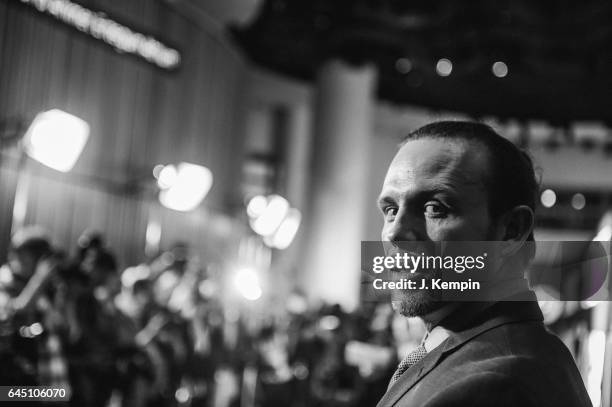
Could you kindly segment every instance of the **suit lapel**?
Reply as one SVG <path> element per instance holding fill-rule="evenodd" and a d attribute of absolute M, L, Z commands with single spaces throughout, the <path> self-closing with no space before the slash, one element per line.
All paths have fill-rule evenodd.
<path fill-rule="evenodd" d="M 387 391 L 376 407 L 388 407 L 392 406 L 434 368 L 441 362 L 442 357 L 453 353 L 465 343 L 477 336 L 489 330 L 508 323 L 523 321 L 542 321 L 542 315 L 536 301 L 501 303 L 495 304 L 477 318 L 477 323 L 466 329 L 454 333 L 419 362 L 407 370 Z"/>
<path fill-rule="evenodd" d="M 487 331 L 502 325 L 516 322 L 539 321 L 543 320 L 542 314 L 536 301 L 534 296 L 534 301 L 518 302 L 502 302 L 495 304 L 487 309 L 467 327 L 460 330 L 456 331 L 440 346 L 444 346 L 444 354 L 450 353 L 463 344 L 469 341 L 475 337 Z"/>
<path fill-rule="evenodd" d="M 387 391 L 376 407 L 382 407 L 391 406 L 395 403 L 421 379 L 431 371 L 438 363 L 443 353 L 440 345 L 419 362 L 408 369 Z"/>

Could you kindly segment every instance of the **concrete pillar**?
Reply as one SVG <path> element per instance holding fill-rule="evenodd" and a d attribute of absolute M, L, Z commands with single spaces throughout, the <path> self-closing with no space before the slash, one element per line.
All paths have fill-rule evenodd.
<path fill-rule="evenodd" d="M 300 266 L 301 284 L 310 299 L 318 299 L 330 303 L 337 303 L 347 310 L 352 310 L 358 305 L 360 278 L 360 242 L 364 234 L 368 173 L 374 94 L 376 86 L 376 69 L 372 66 L 353 67 L 336 60 L 325 63 L 320 69 L 316 86 L 313 146 L 311 154 L 310 206 L 304 219 L 305 245 Z"/>

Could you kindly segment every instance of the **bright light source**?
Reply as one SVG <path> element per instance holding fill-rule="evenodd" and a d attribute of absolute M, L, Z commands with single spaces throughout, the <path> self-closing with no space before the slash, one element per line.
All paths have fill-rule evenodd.
<path fill-rule="evenodd" d="M 272 195 L 267 198 L 263 196 L 256 196 L 251 199 L 247 206 L 247 213 L 250 218 L 250 224 L 253 230 L 259 235 L 264 237 L 264 241 L 267 246 L 280 249 L 285 249 L 290 245 L 296 234 L 301 221 L 301 215 L 299 210 L 290 207 L 289 202 L 284 198 L 278 195 Z"/>
<path fill-rule="evenodd" d="M 502 78 L 508 75 L 508 67 L 504 62 L 500 61 L 496 61 L 492 66 L 492 71 L 495 76 L 499 78 Z"/>
<path fill-rule="evenodd" d="M 158 182 L 158 186 L 162 189 L 167 189 L 173 186 L 177 179 L 178 175 L 176 167 L 173 165 L 167 165 L 162 167 L 159 171 L 157 176 Z M 154 170 L 155 172 L 155 167 Z"/>
<path fill-rule="evenodd" d="M 234 284 L 239 293 L 246 299 L 251 300 L 256 300 L 260 298 L 262 294 L 258 276 L 255 270 L 248 268 L 244 268 L 237 271 L 234 277 Z"/>
<path fill-rule="evenodd" d="M 549 208 L 550 208 L 555 205 L 556 201 L 556 195 L 554 191 L 550 189 L 547 189 L 541 193 L 541 202 L 544 207 Z"/>
<path fill-rule="evenodd" d="M 182 163 L 178 165 L 176 177 L 168 188 L 161 191 L 159 197 L 160 202 L 167 208 L 179 211 L 189 211 L 194 209 L 200 204 L 207 194 L 211 187 L 213 182 L 213 176 L 210 170 L 205 167 L 188 163 Z M 160 180 L 164 171 L 160 172 Z"/>
<path fill-rule="evenodd" d="M 438 74 L 439 75 L 445 77 L 450 75 L 452 71 L 453 67 L 452 63 L 449 59 L 443 58 L 437 62 L 436 66 L 436 70 Z"/>
<path fill-rule="evenodd" d="M 49 167 L 62 172 L 67 172 L 71 170 L 78 159 L 88 139 L 90 129 L 88 124 L 84 120 L 58 109 L 54 109 L 38 114 L 35 118 L 25 134 L 24 143 L 26 153 L 35 160 Z"/>
<path fill-rule="evenodd" d="M 257 195 L 250 200 L 247 206 L 247 212 L 248 216 L 252 218 L 256 218 L 262 214 L 266 209 L 268 205 L 268 201 L 267 198 L 261 195 Z"/>
<path fill-rule="evenodd" d="M 301 213 L 296 209 L 291 208 L 274 234 L 264 239 L 265 242 L 270 246 L 282 250 L 287 248 L 293 240 L 299 228 L 301 220 Z"/>
<path fill-rule="evenodd" d="M 276 231 L 287 214 L 290 208 L 288 201 L 284 198 L 278 195 L 271 195 L 268 200 L 268 204 L 262 214 L 251 222 L 252 229 L 258 234 L 262 236 L 266 236 L 270 235 Z"/>
<path fill-rule="evenodd" d="M 575 193 L 577 194 L 574 194 L 571 200 L 571 204 L 573 208 L 577 210 L 581 210 L 585 207 L 586 203 L 586 200 L 584 195 L 580 193 Z"/>

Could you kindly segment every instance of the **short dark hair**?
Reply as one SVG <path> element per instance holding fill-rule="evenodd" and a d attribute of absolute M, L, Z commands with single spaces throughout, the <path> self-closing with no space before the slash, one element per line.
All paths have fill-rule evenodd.
<path fill-rule="evenodd" d="M 483 180 L 487 189 L 489 213 L 495 219 L 517 206 L 524 205 L 529 207 L 535 212 L 536 202 L 539 184 L 536 178 L 533 162 L 528 153 L 500 135 L 491 127 L 483 123 L 472 121 L 438 121 L 421 127 L 408 134 L 401 143 L 402 146 L 409 141 L 424 138 L 460 140 L 477 142 L 485 148 L 488 153 L 489 170 Z M 534 241 L 533 232 L 529 236 L 528 240 Z"/>

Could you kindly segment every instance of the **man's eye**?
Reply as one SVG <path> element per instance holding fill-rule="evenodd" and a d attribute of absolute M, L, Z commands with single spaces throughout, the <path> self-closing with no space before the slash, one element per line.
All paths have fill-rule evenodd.
<path fill-rule="evenodd" d="M 440 217 L 445 216 L 448 212 L 447 208 L 437 202 L 429 202 L 424 207 L 425 211 L 425 215 L 431 217 Z"/>
<path fill-rule="evenodd" d="M 397 208 L 392 206 L 388 206 L 384 208 L 383 209 L 382 211 L 385 217 L 392 217 L 396 215 L 397 213 Z"/>

